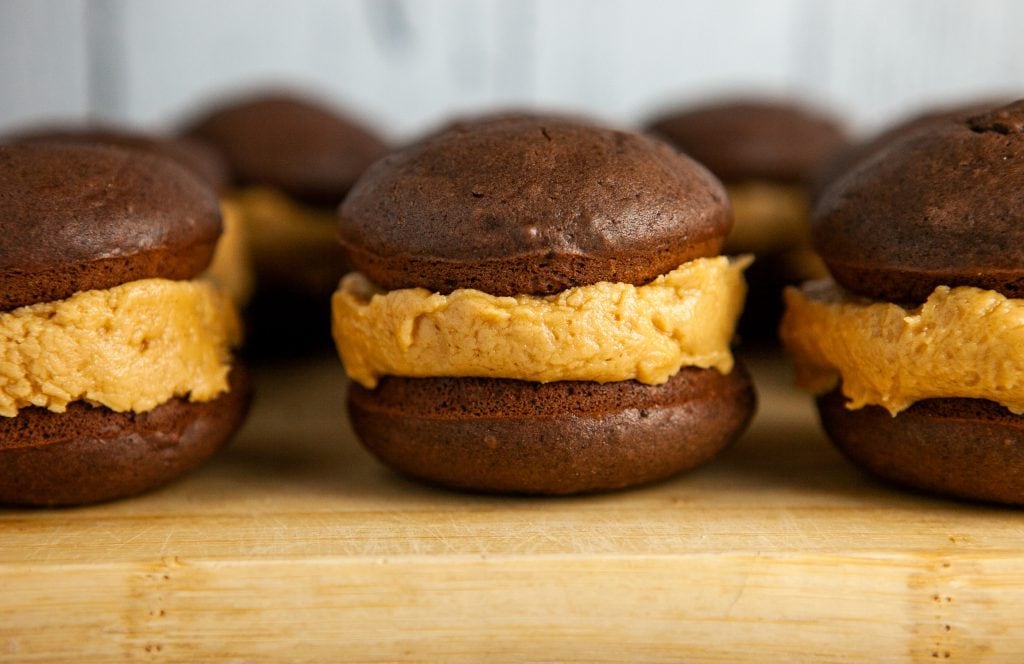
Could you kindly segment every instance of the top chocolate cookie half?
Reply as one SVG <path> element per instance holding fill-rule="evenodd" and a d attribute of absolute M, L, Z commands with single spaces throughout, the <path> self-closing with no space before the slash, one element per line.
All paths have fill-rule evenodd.
<path fill-rule="evenodd" d="M 836 121 L 824 115 L 790 103 L 748 100 L 727 100 L 663 115 L 648 123 L 647 130 L 663 138 L 704 165 L 727 183 L 756 179 L 802 183 L 811 183 L 818 171 L 847 141 L 844 131 Z"/>
<path fill-rule="evenodd" d="M 354 267 L 385 288 L 425 287 L 445 294 L 457 288 L 473 288 L 496 295 L 549 294 L 571 287 L 605 281 L 643 284 L 693 258 L 718 254 L 731 225 L 731 212 L 723 187 L 707 170 L 667 145 L 649 137 L 563 121 L 518 119 L 459 127 L 378 161 L 363 176 L 340 207 L 340 238 Z"/>
<path fill-rule="evenodd" d="M 572 123 L 580 125 L 600 126 L 597 120 L 579 114 L 557 111 L 532 110 L 519 108 L 509 108 L 468 115 L 458 116 L 451 118 L 419 137 L 415 142 L 427 141 L 454 131 L 468 132 L 494 124 L 514 123 L 519 122 L 540 124 L 551 123 Z"/>
<path fill-rule="evenodd" d="M 311 102 L 280 94 L 243 99 L 215 110 L 186 129 L 187 134 L 214 145 L 226 158 L 238 185 L 264 185 L 277 188 L 298 199 L 312 204 L 337 205 L 361 173 L 374 161 L 384 155 L 387 149 L 381 139 L 353 120 Z"/>
<path fill-rule="evenodd" d="M 45 143 L 0 146 L 0 312 L 39 302 L 62 299 L 82 290 L 109 288 L 132 280 L 155 277 L 187 280 L 207 267 L 222 229 L 218 204 L 214 191 L 192 173 L 172 161 L 152 153 L 108 146 Z"/>
<path fill-rule="evenodd" d="M 981 113 L 992 108 L 1003 105 L 1009 101 L 990 99 L 986 101 L 976 100 L 957 105 L 928 110 L 905 119 L 885 129 L 871 137 L 847 146 L 834 155 L 820 171 L 813 184 L 812 199 L 817 200 L 828 186 L 861 161 L 871 156 L 902 135 L 910 133 L 935 122 L 940 122 Z"/>
<path fill-rule="evenodd" d="M 111 145 L 151 152 L 167 157 L 195 173 L 217 191 L 222 191 L 229 183 L 229 174 L 226 162 L 216 149 L 201 141 L 185 137 L 168 137 L 100 126 L 89 127 L 55 126 L 39 128 L 3 137 L 2 143 L 43 143 L 50 142 Z"/>
<path fill-rule="evenodd" d="M 931 122 L 896 139 L 882 149 L 857 164 L 824 192 L 812 215 L 813 242 L 838 283 L 855 293 L 881 300 L 909 303 L 923 302 L 936 286 L 971 286 L 998 291 L 1009 297 L 1024 297 L 1024 117 L 1024 100 L 987 112 Z"/>

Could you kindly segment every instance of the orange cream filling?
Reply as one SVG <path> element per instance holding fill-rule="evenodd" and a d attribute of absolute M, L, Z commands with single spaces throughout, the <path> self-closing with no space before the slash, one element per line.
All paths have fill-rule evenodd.
<path fill-rule="evenodd" d="M 231 348 L 240 341 L 240 323 L 229 300 L 207 282 L 145 279 L 102 290 L 82 291 L 64 300 L 31 305 L 0 314 L 0 416 L 15 417 L 21 407 L 36 406 L 63 413 L 69 403 L 80 400 L 116 411 L 146 412 L 174 397 L 186 397 L 192 401 L 210 401 L 229 388 L 227 378 L 232 363 Z"/>
<path fill-rule="evenodd" d="M 831 280 L 821 280 L 785 290 L 787 310 L 779 332 L 796 365 L 798 385 L 818 394 L 829 390 L 841 381 L 848 408 L 857 409 L 867 405 L 879 405 L 895 415 L 917 401 L 930 398 L 953 397 L 988 399 L 1001 404 L 1017 415 L 1024 413 L 1024 300 L 1007 298 L 995 291 L 966 287 L 938 287 L 920 307 L 907 309 L 896 304 L 867 300 L 849 294 Z"/>
<path fill-rule="evenodd" d="M 742 272 L 752 259 L 718 257 L 693 260 L 643 286 L 606 282 L 569 289 L 550 296 L 497 297 L 474 289 L 459 289 L 446 296 L 420 288 L 382 291 L 357 272 L 346 276 L 333 296 L 333 334 L 349 377 L 370 389 L 383 376 L 478 376 L 546 382 L 564 380 L 608 382 L 634 379 L 647 384 L 663 384 L 683 366 L 710 367 L 729 374 L 733 365 L 730 343 L 746 292 Z"/>

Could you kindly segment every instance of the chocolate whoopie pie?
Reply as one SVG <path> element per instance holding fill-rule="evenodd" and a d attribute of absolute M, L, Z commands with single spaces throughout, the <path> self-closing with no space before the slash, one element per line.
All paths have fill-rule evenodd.
<path fill-rule="evenodd" d="M 811 188 L 819 172 L 848 142 L 840 123 L 823 113 L 791 102 L 753 99 L 725 99 L 670 112 L 652 120 L 646 127 L 707 167 L 725 183 L 735 214 L 736 224 L 725 245 L 728 252 L 753 252 L 758 256 L 747 275 L 751 290 L 740 327 L 743 338 L 762 339 L 773 336 L 782 312 L 780 293 L 783 287 L 825 273 L 809 247 L 808 228 Z"/>
<path fill-rule="evenodd" d="M 185 137 L 170 137 L 99 126 L 87 127 L 56 126 L 36 129 L 6 136 L 1 141 L 5 143 L 65 143 L 110 145 L 151 152 L 165 157 L 192 171 L 218 193 L 224 193 L 229 183 L 229 175 L 226 163 L 217 150 L 197 140 Z M 222 201 L 221 210 L 223 230 L 207 272 L 208 276 L 240 307 L 244 307 L 252 294 L 254 278 L 245 231 L 237 209 L 230 202 Z"/>
<path fill-rule="evenodd" d="M 1024 208 L 1020 205 L 1024 182 L 1024 100 L 988 111 L 938 119 L 900 136 L 860 162 L 825 191 L 814 212 L 813 239 L 833 278 L 788 291 L 782 335 L 797 365 L 800 383 L 818 393 L 821 420 L 833 441 L 858 465 L 892 482 L 952 496 L 1024 505 L 1024 336 Z"/>
<path fill-rule="evenodd" d="M 646 128 L 665 139 L 705 166 L 728 186 L 749 181 L 807 184 L 817 171 L 847 140 L 844 131 L 836 120 L 820 112 L 790 102 L 752 99 L 726 99 L 668 113 L 650 121 Z"/>
<path fill-rule="evenodd" d="M 138 493 L 165 483 L 199 465 L 228 439 L 241 423 L 247 404 L 246 380 L 230 355 L 239 333 L 238 319 L 227 299 L 208 283 L 193 280 L 209 263 L 222 227 L 217 202 L 210 188 L 186 169 L 154 153 L 106 146 L 44 143 L 0 146 L 0 385 L 0 502 L 9 504 L 62 505 L 101 501 Z"/>
<path fill-rule="evenodd" d="M 326 302 L 348 267 L 336 242 L 336 207 L 365 168 L 387 151 L 382 140 L 353 119 L 315 102 L 284 93 L 266 93 L 229 101 L 199 118 L 184 131 L 187 135 L 207 142 L 222 151 L 231 171 L 233 186 L 227 198 L 239 211 L 245 222 L 257 275 L 257 292 L 247 317 L 251 320 L 249 342 L 259 350 L 283 355 L 330 344 L 324 323 L 328 317 Z"/>
<path fill-rule="evenodd" d="M 732 221 L 723 187 L 701 166 L 655 139 L 556 119 L 515 119 L 463 124 L 376 162 L 363 176 L 340 208 L 340 239 L 354 268 L 334 295 L 334 336 L 352 382 L 348 402 L 353 426 L 364 445 L 394 470 L 429 482 L 470 490 L 539 494 L 565 494 L 615 489 L 661 479 L 707 461 L 744 430 L 754 410 L 754 395 L 747 373 L 733 361 L 729 346 L 745 290 L 741 273 L 748 261 L 717 256 Z"/>

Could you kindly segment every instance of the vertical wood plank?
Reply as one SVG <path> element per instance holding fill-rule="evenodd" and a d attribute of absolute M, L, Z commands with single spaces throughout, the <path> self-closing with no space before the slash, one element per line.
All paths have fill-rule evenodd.
<path fill-rule="evenodd" d="M 305 81 L 309 46 L 306 36 L 308 4 L 292 3 L 286 6 L 266 0 L 242 3 L 224 2 L 212 3 L 199 0 L 182 0 L 174 3 L 142 1 L 118 3 L 123 30 L 124 68 L 122 72 L 124 97 L 123 120 L 131 119 L 148 124 L 169 121 L 196 97 L 208 94 L 230 92 L 234 89 L 268 80 Z"/>
<path fill-rule="evenodd" d="M 819 40 L 820 63 L 827 68 L 826 74 L 814 82 L 825 95 L 848 109 L 861 126 L 871 128 L 928 104 L 953 102 L 957 100 L 1003 93 L 1010 96 L 1024 84 L 1024 40 L 1020 40 L 1020 29 L 1024 22 L 1024 6 L 1011 0 L 984 0 L 974 3 L 957 0 L 905 0 L 901 2 L 870 0 L 855 3 L 829 0 L 821 29 L 829 38 Z"/>
<path fill-rule="evenodd" d="M 83 116 L 88 108 L 85 23 L 86 17 L 85 0 L 4 0 L 0 5 L 0 131 L 22 125 L 57 118 Z"/>
<path fill-rule="evenodd" d="M 791 0 L 762 3 L 745 0 L 727 0 L 715 3 L 645 0 L 634 2 L 576 0 L 571 2 L 541 3 L 538 14 L 537 57 L 538 100 L 586 108 L 618 120 L 632 121 L 667 103 L 691 101 L 708 95 L 748 89 L 782 92 L 789 87 L 797 22 L 792 18 L 801 5 Z"/>
<path fill-rule="evenodd" d="M 124 109 L 120 117 L 150 124 L 172 122 L 200 101 L 256 87 L 288 84 L 348 105 L 383 127 L 407 134 L 439 120 L 452 109 L 480 107 L 502 101 L 521 104 L 529 95 L 528 58 L 519 57 L 530 48 L 528 25 L 532 2 L 457 0 L 407 1 L 317 0 L 289 5 L 285 12 L 279 2 L 252 2 L 244 5 L 188 0 L 173 3 L 113 0 L 121 7 L 124 36 Z"/>
<path fill-rule="evenodd" d="M 31 118 L 92 113 L 105 120 L 171 124 L 203 98 L 281 81 L 313 90 L 356 109 L 381 126 L 403 136 L 418 131 L 452 113 L 502 105 L 559 106 L 633 123 L 667 102 L 697 100 L 715 92 L 749 89 L 796 94 L 839 107 L 861 127 L 871 127 L 927 103 L 1018 89 L 1024 81 L 1024 40 L 1019 39 L 1019 26 L 1024 25 L 1024 4 L 1010 0 L 865 0 L 854 4 L 840 0 L 724 0 L 718 3 L 623 0 L 314 0 L 285 4 L 268 0 L 240 3 L 140 0 L 9 0 L 1 5 L 0 127 Z"/>
<path fill-rule="evenodd" d="M 124 85 L 127 62 L 124 46 L 125 33 L 122 19 L 123 13 L 119 0 L 89 0 L 86 9 L 85 35 L 86 39 L 88 83 L 88 111 L 90 116 L 99 122 L 131 121 L 127 116 Z"/>

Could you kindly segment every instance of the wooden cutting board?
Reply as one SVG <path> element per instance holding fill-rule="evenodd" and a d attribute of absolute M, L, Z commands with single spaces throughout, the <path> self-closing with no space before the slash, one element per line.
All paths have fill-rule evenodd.
<path fill-rule="evenodd" d="M 259 393 L 250 422 L 235 444 L 198 473 L 166 489 L 132 500 L 78 509 L 0 511 L 0 661 L 120 660 L 189 661 L 493 660 L 686 661 L 1024 661 L 1024 517 L 1019 511 L 945 501 L 892 490 L 863 476 L 846 464 L 821 436 L 808 398 L 790 389 L 785 365 L 776 359 L 753 362 L 762 397 L 759 416 L 749 434 L 710 466 L 657 486 L 609 495 L 549 500 L 463 495 L 419 486 L 388 473 L 358 447 L 344 419 L 342 370 L 334 358 L 257 372 Z"/>

